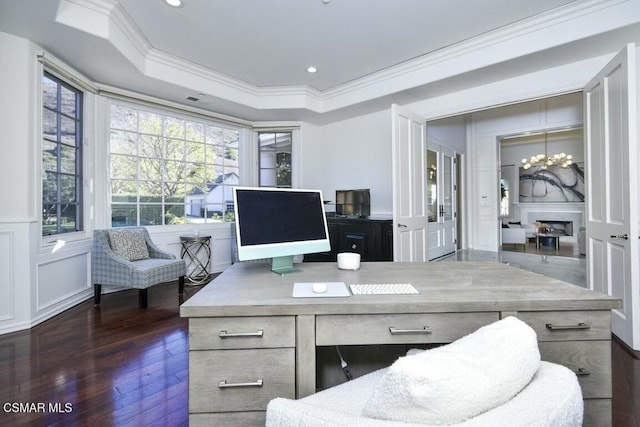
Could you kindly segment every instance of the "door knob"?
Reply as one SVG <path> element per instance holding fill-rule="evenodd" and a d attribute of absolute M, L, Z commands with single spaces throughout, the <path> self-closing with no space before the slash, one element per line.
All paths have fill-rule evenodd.
<path fill-rule="evenodd" d="M 408 225 L 398 223 L 397 226 L 399 228 L 406 228 L 407 226 Z"/>
<path fill-rule="evenodd" d="M 610 238 L 613 239 L 617 239 L 628 240 L 628 234 L 624 234 L 622 235 L 611 235 Z"/>

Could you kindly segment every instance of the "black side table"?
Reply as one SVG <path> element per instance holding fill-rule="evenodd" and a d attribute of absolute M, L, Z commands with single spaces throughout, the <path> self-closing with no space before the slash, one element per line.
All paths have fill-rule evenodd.
<path fill-rule="evenodd" d="M 186 276 L 189 281 L 195 284 L 201 284 L 206 282 L 209 277 L 209 270 L 211 255 L 211 249 L 210 245 L 211 235 L 184 235 L 180 237 L 181 247 L 181 257 L 185 260 L 187 272 Z"/>

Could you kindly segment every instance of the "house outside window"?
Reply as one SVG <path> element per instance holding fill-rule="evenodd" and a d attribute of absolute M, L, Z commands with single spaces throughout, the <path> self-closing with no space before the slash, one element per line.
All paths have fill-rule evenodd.
<path fill-rule="evenodd" d="M 83 92 L 53 75 L 45 71 L 42 78 L 42 236 L 48 236 L 74 232 L 83 230 L 83 174 L 82 163 L 83 117 Z"/>
<path fill-rule="evenodd" d="M 233 220 L 233 211 L 227 208 L 232 201 L 232 187 L 239 184 L 239 151 L 240 129 L 199 118 L 183 117 L 176 113 L 156 110 L 125 104 L 112 103 L 110 111 L 110 173 L 112 227 L 138 225 L 146 226 L 229 221 Z"/>
<path fill-rule="evenodd" d="M 284 132 L 258 132 L 259 150 L 259 186 L 266 187 L 292 188 L 292 131 Z"/>

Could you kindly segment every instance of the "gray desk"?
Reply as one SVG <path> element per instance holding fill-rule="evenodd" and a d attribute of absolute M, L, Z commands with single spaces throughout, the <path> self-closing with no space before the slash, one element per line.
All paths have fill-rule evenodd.
<path fill-rule="evenodd" d="M 273 397 L 301 397 L 314 393 L 316 386 L 316 346 L 379 344 L 415 344 L 448 343 L 504 316 L 515 315 L 536 329 L 542 359 L 566 365 L 577 372 L 585 400 L 585 425 L 611 425 L 611 353 L 610 310 L 621 306 L 620 300 L 540 275 L 497 263 L 363 263 L 360 271 L 339 271 L 333 263 L 304 263 L 302 273 L 280 276 L 272 273 L 267 264 L 241 263 L 233 265 L 181 306 L 181 316 L 189 318 L 190 347 L 189 386 L 190 425 L 264 425 L 264 409 Z M 342 298 L 291 298 L 293 282 L 342 281 L 346 283 L 381 283 L 410 282 L 420 291 L 419 295 L 373 296 L 353 296 Z M 426 326 L 431 333 L 392 334 L 393 329 L 420 330 Z"/>

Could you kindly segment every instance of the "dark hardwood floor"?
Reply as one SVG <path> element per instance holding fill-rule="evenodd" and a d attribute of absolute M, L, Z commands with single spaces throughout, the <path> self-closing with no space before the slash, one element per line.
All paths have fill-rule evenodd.
<path fill-rule="evenodd" d="M 91 299 L 29 330 L 0 336 L 0 424 L 4 426 L 184 426 L 188 425 L 188 329 L 186 319 L 179 318 L 179 305 L 199 290 L 199 286 L 186 286 L 184 295 L 179 297 L 176 283 L 157 286 L 149 290 L 149 309 L 139 310 L 136 290 L 103 295 L 101 307 L 95 308 Z M 617 427 L 638 427 L 640 411 L 640 358 L 614 339 L 612 346 L 613 372 L 613 425 Z"/>
<path fill-rule="evenodd" d="M 29 330 L 0 336 L 0 421 L 1 425 L 110 426 L 188 426 L 188 321 L 179 317 L 179 305 L 201 287 L 186 286 L 184 295 L 179 297 L 177 282 L 155 286 L 148 291 L 148 310 L 139 310 L 137 291 L 129 290 L 103 295 L 101 305 L 97 307 L 89 300 Z M 30 403 L 29 413 L 14 405 L 6 407 L 7 403 Z"/>

